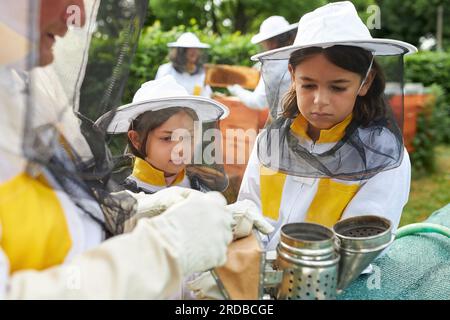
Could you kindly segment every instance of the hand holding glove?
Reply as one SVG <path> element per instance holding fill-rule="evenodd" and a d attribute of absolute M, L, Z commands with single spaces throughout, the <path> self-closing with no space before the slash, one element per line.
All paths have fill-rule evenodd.
<path fill-rule="evenodd" d="M 189 290 L 191 290 L 193 294 L 197 299 L 202 300 L 225 300 L 225 298 L 220 291 L 216 281 L 212 275 L 210 271 L 208 271 L 201 274 L 192 281 L 187 282 L 187 286 Z"/>
<path fill-rule="evenodd" d="M 190 194 L 186 195 L 185 190 L 177 190 L 178 202 L 158 197 L 160 203 L 173 203 L 165 213 L 150 219 L 142 218 L 132 232 L 114 237 L 91 249 L 75 257 L 63 265 L 58 265 L 38 272 L 34 270 L 16 271 L 10 277 L 7 269 L 1 267 L 8 265 L 7 257 L 0 251 L 0 277 L 3 276 L 5 286 L 0 286 L 0 295 L 6 293 L 6 298 L 15 299 L 145 299 L 166 299 L 179 290 L 183 276 L 196 272 L 200 272 L 225 264 L 228 244 L 232 241 L 232 215 L 225 208 L 225 199 L 218 193 L 205 194 L 197 192 L 186 191 Z"/>
<path fill-rule="evenodd" d="M 229 91 L 231 95 L 235 96 L 239 96 L 243 89 L 240 85 L 236 84 L 232 85 L 227 86 L 227 90 Z"/>
<path fill-rule="evenodd" d="M 232 212 L 234 221 L 233 230 L 233 235 L 234 239 L 237 239 L 245 237 L 249 235 L 255 226 L 261 233 L 266 234 L 273 232 L 274 228 L 259 212 L 257 205 L 251 200 L 245 199 L 226 206 L 227 210 Z"/>
<path fill-rule="evenodd" d="M 186 199 L 171 206 L 163 215 L 150 219 L 152 223 L 160 232 L 162 237 L 167 237 L 168 242 L 173 243 L 176 248 L 178 248 L 180 262 L 184 275 L 189 275 L 195 272 L 201 272 L 222 265 L 226 262 L 226 254 L 228 245 L 232 240 L 232 230 L 233 218 L 229 211 L 225 209 L 226 200 L 220 193 L 212 192 L 204 194 L 196 192 L 189 195 Z"/>
<path fill-rule="evenodd" d="M 150 218 L 158 215 L 166 211 L 169 207 L 186 199 L 189 195 L 197 193 L 197 194 L 201 194 L 201 192 L 191 189 L 179 187 L 170 187 L 157 192 L 153 194 L 147 194 L 143 192 L 135 193 L 127 191 L 137 202 L 137 213 L 125 223 L 125 232 L 129 232 L 133 230 L 138 220 L 142 218 Z"/>

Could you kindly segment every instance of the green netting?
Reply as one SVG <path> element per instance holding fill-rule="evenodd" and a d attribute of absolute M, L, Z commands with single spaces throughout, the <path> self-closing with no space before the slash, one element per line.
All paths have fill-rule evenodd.
<path fill-rule="evenodd" d="M 432 300 L 450 299 L 450 238 L 437 234 L 430 233 L 409 235 L 394 241 L 387 253 L 373 262 L 375 273 L 368 275 L 362 275 L 337 298 L 341 300 L 360 299 L 368 300 L 391 299 L 413 300 L 420 299 Z M 450 228 L 450 203 L 448 205 L 432 214 L 425 222 L 439 224 Z"/>

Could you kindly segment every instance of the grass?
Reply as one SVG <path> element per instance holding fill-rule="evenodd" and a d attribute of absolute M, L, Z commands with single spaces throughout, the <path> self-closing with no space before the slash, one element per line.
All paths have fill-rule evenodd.
<path fill-rule="evenodd" d="M 411 183 L 411 189 L 408 203 L 407 204 L 404 209 L 400 223 L 400 226 L 412 223 L 420 222 L 428 218 L 436 210 L 450 203 L 450 146 L 440 146 L 436 148 L 437 158 L 437 169 L 435 173 L 425 176 L 414 178 Z"/>

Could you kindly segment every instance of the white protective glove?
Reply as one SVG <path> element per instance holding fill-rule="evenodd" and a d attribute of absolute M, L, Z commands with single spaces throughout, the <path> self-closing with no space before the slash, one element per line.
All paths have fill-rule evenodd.
<path fill-rule="evenodd" d="M 241 91 L 241 90 L 245 90 L 240 85 L 236 84 L 232 85 L 227 86 L 227 90 L 229 91 L 231 95 L 236 96 L 238 97 Z"/>
<path fill-rule="evenodd" d="M 216 281 L 212 275 L 210 271 L 208 271 L 201 274 L 193 280 L 187 283 L 187 287 L 191 290 L 194 295 L 196 299 L 203 300 L 225 300 L 224 295 L 220 291 Z"/>
<path fill-rule="evenodd" d="M 184 200 L 170 207 L 165 214 L 150 219 L 142 218 L 132 232 L 111 238 L 98 246 L 78 256 L 65 264 L 41 271 L 28 270 L 15 272 L 8 278 L 7 261 L 0 248 L 0 295 L 10 299 L 153 299 L 167 299 L 179 290 L 183 276 L 196 272 L 200 272 L 225 264 L 227 247 L 232 239 L 232 215 L 224 208 L 225 200 L 219 193 L 193 193 Z"/>
<path fill-rule="evenodd" d="M 265 93 L 265 91 L 261 92 L 257 91 L 258 90 L 253 91 L 247 90 L 239 85 L 235 84 L 235 85 L 226 86 L 230 94 L 240 99 L 242 103 L 244 103 L 248 108 L 256 110 L 262 110 L 267 108 L 267 103 Z"/>
<path fill-rule="evenodd" d="M 173 205 L 161 215 L 151 219 L 152 223 L 160 230 L 162 235 L 168 238 L 168 241 L 174 243 L 175 247 L 179 248 L 179 257 L 184 275 L 189 275 L 195 272 L 202 272 L 215 267 L 220 266 L 225 264 L 228 244 L 232 241 L 232 230 L 233 218 L 229 211 L 225 209 L 226 200 L 219 192 L 210 192 L 205 194 L 201 193 L 192 193 L 184 200 Z"/>
<path fill-rule="evenodd" d="M 8 279 L 8 273 L 1 275 L 2 266 L 8 266 L 8 260 L 2 259 L 2 251 L 0 247 L 0 299 L 3 293 L 5 299 L 167 299 L 180 289 L 183 279 L 183 272 L 179 260 L 180 248 L 175 247 L 172 242 L 167 241 L 158 228 L 154 226 L 151 219 L 141 219 L 135 229 L 129 233 L 114 237 L 60 265 L 56 265 L 41 271 L 33 270 L 26 270 L 13 272 Z"/>
<path fill-rule="evenodd" d="M 264 234 L 269 234 L 274 231 L 274 227 L 260 214 L 257 205 L 253 201 L 246 199 L 226 206 L 227 210 L 232 212 L 234 221 L 233 230 L 233 238 L 237 239 L 249 236 L 254 226 L 257 230 Z"/>
<path fill-rule="evenodd" d="M 177 187 L 170 187 L 157 192 L 153 194 L 147 194 L 143 192 L 136 193 L 126 190 L 130 195 L 136 199 L 137 203 L 137 213 L 125 223 L 125 232 L 129 232 L 134 229 L 138 220 L 142 218 L 150 218 L 159 215 L 165 211 L 171 206 L 184 200 L 191 194 L 202 194 L 199 191 L 187 188 Z"/>

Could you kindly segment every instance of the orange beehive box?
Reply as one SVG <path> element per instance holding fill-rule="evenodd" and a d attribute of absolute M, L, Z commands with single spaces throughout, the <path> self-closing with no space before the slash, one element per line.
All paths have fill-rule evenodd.
<path fill-rule="evenodd" d="M 405 95 L 404 98 L 403 128 L 403 133 L 404 141 L 406 148 L 409 152 L 414 152 L 413 141 L 417 131 L 417 116 L 425 105 L 430 96 L 424 95 L 415 94 L 413 95 Z M 400 117 L 402 97 L 403 96 L 397 95 L 390 98 L 390 104 L 396 117 L 398 122 Z"/>
<path fill-rule="evenodd" d="M 229 85 L 238 84 L 247 89 L 255 89 L 259 81 L 260 76 L 260 72 L 254 68 L 247 67 L 243 66 L 225 65 L 217 64 L 206 64 L 205 67 L 206 76 L 205 79 L 205 83 L 213 87 L 221 87 L 225 88 Z"/>
<path fill-rule="evenodd" d="M 222 134 L 224 165 L 225 170 L 230 179 L 230 192 L 228 199 L 230 203 L 235 201 L 249 158 L 252 149 L 256 140 L 256 136 L 259 131 L 264 125 L 268 115 L 268 109 L 259 111 L 247 108 L 237 97 L 217 96 L 214 99 L 229 107 L 230 113 L 228 117 L 220 121 L 220 127 Z"/>

